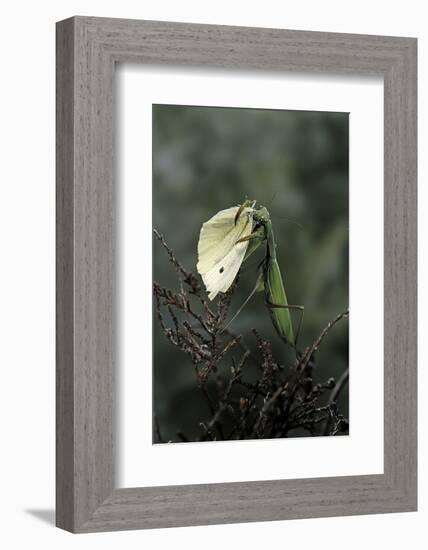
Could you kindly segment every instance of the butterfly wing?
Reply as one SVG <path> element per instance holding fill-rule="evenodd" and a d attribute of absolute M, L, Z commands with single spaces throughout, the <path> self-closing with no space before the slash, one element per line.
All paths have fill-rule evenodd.
<path fill-rule="evenodd" d="M 213 300 L 219 292 L 226 292 L 233 282 L 238 272 L 244 258 L 248 245 L 248 241 L 236 244 L 239 239 L 250 234 L 252 230 L 252 216 L 253 210 L 249 208 L 244 209 L 235 225 L 235 217 L 238 211 L 238 207 L 233 207 L 219 212 L 202 225 L 198 246 L 198 259 L 197 270 L 201 275 L 211 300 Z"/>

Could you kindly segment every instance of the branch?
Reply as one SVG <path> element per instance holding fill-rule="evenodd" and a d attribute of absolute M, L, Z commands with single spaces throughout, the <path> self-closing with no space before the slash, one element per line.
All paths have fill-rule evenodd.
<path fill-rule="evenodd" d="M 154 234 L 165 251 L 179 279 L 179 290 L 173 291 L 153 281 L 153 290 L 159 325 L 167 340 L 189 358 L 189 362 L 195 373 L 195 390 L 201 391 L 208 404 L 209 420 L 195 418 L 195 434 L 202 426 L 204 434 L 190 436 L 182 431 L 179 417 L 175 429 L 177 441 L 195 441 L 195 437 L 201 440 L 266 438 L 287 437 L 290 430 L 299 429 L 299 435 L 304 431 L 314 436 L 327 434 L 334 435 L 344 428 L 346 421 L 337 409 L 336 400 L 345 382 L 340 379 L 334 391 L 334 380 L 330 379 L 323 384 L 312 385 L 311 369 L 315 352 L 319 349 L 330 330 L 342 319 L 348 316 L 347 310 L 327 324 L 313 344 L 297 357 L 294 364 L 283 365 L 274 357 L 272 343 L 253 328 L 255 341 L 248 345 L 241 334 L 234 334 L 224 327 L 237 283 L 237 277 L 227 293 L 220 294 L 215 308 L 209 305 L 198 277 L 184 268 L 159 232 L 154 228 Z M 156 416 L 154 422 L 154 436 L 159 441 L 163 440 Z M 255 367 L 244 377 L 244 367 L 249 357 Z M 222 389 L 217 393 L 211 391 L 209 385 L 215 383 Z M 326 391 L 332 392 L 327 405 L 322 405 Z M 227 375 L 220 375 L 226 369 Z"/>
<path fill-rule="evenodd" d="M 342 390 L 349 379 L 349 366 L 342 374 L 332 391 L 327 405 L 332 405 L 333 403 L 337 404 L 338 399 Z M 330 418 L 328 418 L 325 425 L 324 431 L 324 435 L 328 435 L 329 433 L 330 422 Z"/>
<path fill-rule="evenodd" d="M 315 341 L 310 348 L 307 348 L 304 353 L 302 358 L 298 361 L 298 365 L 301 371 L 305 369 L 313 355 L 319 348 L 324 339 L 332 328 L 340 321 L 345 318 L 349 317 L 349 308 L 347 310 L 336 316 L 336 318 L 329 322 Z"/>
<path fill-rule="evenodd" d="M 201 289 L 200 283 L 193 273 L 187 271 L 176 258 L 164 239 L 162 235 L 154 227 L 153 232 L 156 237 L 160 242 L 164 248 L 171 262 L 179 275 L 183 276 L 185 282 L 191 287 L 192 291 L 196 294 L 200 293 Z"/>

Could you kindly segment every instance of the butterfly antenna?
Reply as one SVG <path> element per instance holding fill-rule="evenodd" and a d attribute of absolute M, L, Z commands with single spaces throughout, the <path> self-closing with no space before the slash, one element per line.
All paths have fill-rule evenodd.
<path fill-rule="evenodd" d="M 301 230 L 303 230 L 303 226 L 299 223 L 294 220 L 279 215 L 272 211 L 272 212 L 276 218 L 277 217 L 290 223 L 295 225 Z M 270 210 L 270 206 L 271 206 L 278 193 L 278 189 L 276 189 L 272 195 L 272 196 L 267 206 L 267 209 Z"/>
<path fill-rule="evenodd" d="M 273 193 L 268 203 L 266 208 L 269 209 L 278 193 L 278 189 L 276 189 Z"/>
<path fill-rule="evenodd" d="M 287 222 L 292 224 L 296 226 L 302 231 L 304 230 L 303 226 L 298 222 L 289 218 L 282 216 L 281 216 L 277 214 L 273 211 L 274 217 L 276 217 Z"/>

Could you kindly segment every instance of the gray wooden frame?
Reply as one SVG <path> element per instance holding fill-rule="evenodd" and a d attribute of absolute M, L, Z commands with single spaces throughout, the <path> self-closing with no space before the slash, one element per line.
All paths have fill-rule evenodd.
<path fill-rule="evenodd" d="M 272 520 L 311 517 L 413 511 L 417 506 L 416 244 L 416 166 L 417 162 L 416 99 L 416 39 L 129 20 L 76 17 L 57 23 L 57 457 L 57 526 L 73 532 L 84 532 Z M 321 72 L 362 75 L 380 75 L 384 77 L 385 291 L 384 332 L 385 336 L 384 391 L 384 474 L 375 475 L 184 486 L 118 489 L 114 485 L 114 400 L 115 328 L 114 324 L 115 250 L 114 130 L 113 126 L 114 68 L 117 62 L 215 67 L 239 70 Z"/>

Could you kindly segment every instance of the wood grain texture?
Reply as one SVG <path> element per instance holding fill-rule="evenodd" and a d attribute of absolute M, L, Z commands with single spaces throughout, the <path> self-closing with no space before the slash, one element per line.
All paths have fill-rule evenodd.
<path fill-rule="evenodd" d="M 73 303 L 74 289 L 73 271 L 74 261 L 74 248 L 73 237 L 74 215 L 73 207 L 74 199 L 74 171 L 73 167 L 74 155 L 74 107 L 73 103 L 74 87 L 74 23 L 61 26 L 56 38 L 56 47 L 57 65 L 56 82 L 57 103 L 56 116 L 56 291 L 56 476 L 56 518 L 58 526 L 70 530 L 74 527 L 74 436 L 73 432 L 74 404 L 74 351 L 73 347 L 74 321 Z"/>
<path fill-rule="evenodd" d="M 417 492 L 416 405 L 416 243 L 416 39 L 404 38 L 126 20 L 77 17 L 57 23 L 57 525 L 72 532 L 81 532 L 256 521 L 416 510 Z M 114 418 L 115 318 L 115 210 L 113 103 L 115 62 L 190 66 L 251 71 L 292 71 L 384 76 L 385 97 L 385 236 L 385 313 L 384 474 L 361 476 L 168 487 L 120 489 L 114 488 L 115 426 Z"/>

